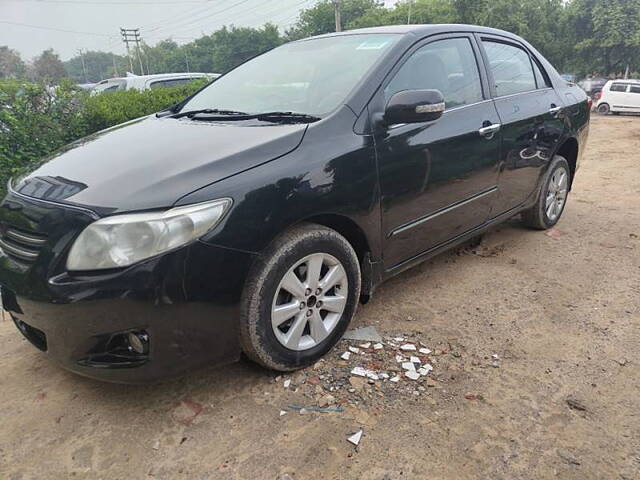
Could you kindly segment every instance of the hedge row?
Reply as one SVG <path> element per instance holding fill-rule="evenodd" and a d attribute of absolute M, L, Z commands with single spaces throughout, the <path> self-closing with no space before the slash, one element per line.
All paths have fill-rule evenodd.
<path fill-rule="evenodd" d="M 92 96 L 68 83 L 63 84 L 54 90 L 42 85 L 0 80 L 0 195 L 4 190 L 8 179 L 32 163 L 45 157 L 70 142 L 106 128 L 159 111 L 177 103 L 203 86 L 203 81 L 195 81 L 183 86 L 150 90 L 142 92 L 136 90 L 113 92 Z"/>

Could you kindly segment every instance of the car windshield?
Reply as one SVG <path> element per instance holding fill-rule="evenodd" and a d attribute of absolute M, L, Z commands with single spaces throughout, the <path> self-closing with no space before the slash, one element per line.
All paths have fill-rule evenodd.
<path fill-rule="evenodd" d="M 271 112 L 293 112 L 321 116 L 336 109 L 377 60 L 386 52 L 399 36 L 393 35 L 368 34 L 335 36 L 290 43 L 277 48 L 242 65 L 217 80 L 186 103 L 180 111 L 185 112 L 206 109 L 226 110 L 256 114 Z"/>

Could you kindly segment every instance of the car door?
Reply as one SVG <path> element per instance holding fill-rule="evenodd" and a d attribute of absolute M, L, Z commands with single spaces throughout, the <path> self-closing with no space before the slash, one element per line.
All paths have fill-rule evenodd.
<path fill-rule="evenodd" d="M 384 262 L 387 269 L 429 250 L 484 223 L 489 215 L 497 188 L 497 168 L 500 140 L 498 116 L 492 101 L 488 97 L 486 80 L 478 50 L 472 35 L 458 34 L 431 38 L 413 47 L 393 70 L 369 106 L 372 119 L 380 117 L 389 98 L 399 91 L 417 89 L 436 89 L 441 91 L 445 100 L 446 109 L 441 118 L 436 121 L 413 124 L 389 125 L 377 130 L 374 136 L 378 161 L 381 198 Z"/>
<path fill-rule="evenodd" d="M 627 102 L 628 108 L 626 111 L 633 112 L 637 113 L 640 112 L 640 84 L 630 84 L 628 88 L 627 98 Z"/>
<path fill-rule="evenodd" d="M 564 103 L 552 86 L 548 76 L 536 58 L 522 45 L 511 39 L 483 34 L 478 36 L 487 66 L 491 90 L 501 123 L 502 143 L 499 171 L 498 192 L 495 208 L 492 213 L 496 216 L 518 207 L 535 194 L 539 179 L 551 159 L 565 128 L 563 107 Z"/>

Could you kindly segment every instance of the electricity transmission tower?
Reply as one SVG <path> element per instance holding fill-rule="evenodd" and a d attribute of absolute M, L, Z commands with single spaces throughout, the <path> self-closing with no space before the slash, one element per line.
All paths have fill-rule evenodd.
<path fill-rule="evenodd" d="M 140 45 L 141 39 L 139 29 L 126 29 L 121 27 L 120 30 L 122 37 L 124 43 L 125 43 L 131 69 L 132 73 L 136 73 L 134 71 L 132 57 L 131 57 L 129 44 L 135 43 L 138 60 L 139 62 L 141 75 L 145 74 L 140 54 Z"/>

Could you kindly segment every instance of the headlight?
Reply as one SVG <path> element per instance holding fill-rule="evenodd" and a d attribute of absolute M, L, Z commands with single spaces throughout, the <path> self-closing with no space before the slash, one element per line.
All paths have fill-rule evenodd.
<path fill-rule="evenodd" d="M 134 263 L 177 248 L 201 237 L 215 226 L 223 217 L 232 203 L 231 199 L 226 198 L 209 202 L 175 208 L 162 212 L 117 215 L 101 219 L 87 226 L 74 242 L 67 260 L 67 270 L 87 270 L 108 269 L 128 266 Z"/>

